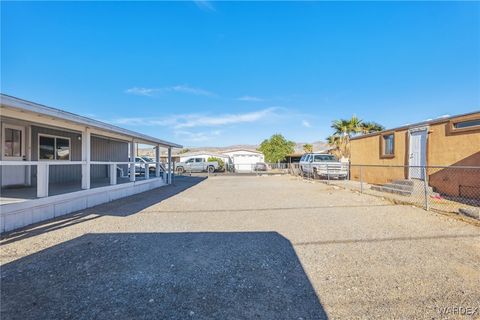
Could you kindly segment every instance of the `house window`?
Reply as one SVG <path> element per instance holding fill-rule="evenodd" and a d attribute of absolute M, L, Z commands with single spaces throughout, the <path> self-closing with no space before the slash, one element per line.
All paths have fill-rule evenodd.
<path fill-rule="evenodd" d="M 8 157 L 19 157 L 23 155 L 21 155 L 22 145 L 22 131 L 17 129 L 9 128 L 5 128 L 5 140 L 4 155 Z"/>
<path fill-rule="evenodd" d="M 39 138 L 39 160 L 70 160 L 70 138 L 65 138 L 52 136 L 40 135 Z"/>
<path fill-rule="evenodd" d="M 382 156 L 385 157 L 393 157 L 394 155 L 394 133 L 391 133 L 387 134 L 381 135 L 381 142 Z"/>
<path fill-rule="evenodd" d="M 454 123 L 453 125 L 455 129 L 459 129 L 476 127 L 480 127 L 480 119 L 473 119 L 475 120 L 470 120 L 458 122 Z"/>
<path fill-rule="evenodd" d="M 465 116 L 451 120 L 450 119 L 449 125 L 450 133 L 454 134 L 469 131 L 476 131 L 480 130 L 480 116 L 477 114 L 473 114 L 475 115 L 471 115 Z"/>

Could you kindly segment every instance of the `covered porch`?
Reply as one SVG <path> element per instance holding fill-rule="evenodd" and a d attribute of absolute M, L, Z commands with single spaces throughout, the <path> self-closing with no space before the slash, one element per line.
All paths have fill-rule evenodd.
<path fill-rule="evenodd" d="M 31 219 L 15 219 L 26 209 L 35 207 L 38 203 L 53 204 L 53 216 L 56 216 L 55 202 L 71 199 L 71 194 L 79 198 L 86 197 L 84 202 L 66 211 L 79 210 L 99 201 L 87 201 L 93 196 L 104 194 L 104 202 L 111 200 L 110 192 L 125 196 L 171 183 L 172 179 L 171 157 L 172 148 L 181 146 L 98 121 L 8 96 L 1 95 L 1 141 L 2 151 L 0 163 L 0 180 L 1 184 L 0 203 L 1 232 L 26 225 Z M 139 144 L 150 146 L 154 150 L 155 158 L 139 158 L 136 153 Z M 168 164 L 160 162 L 160 156 L 162 147 L 168 154 Z"/>

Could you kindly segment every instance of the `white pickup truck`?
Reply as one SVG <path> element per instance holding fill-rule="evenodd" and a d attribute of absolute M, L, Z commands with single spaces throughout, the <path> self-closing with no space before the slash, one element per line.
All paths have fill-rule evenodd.
<path fill-rule="evenodd" d="M 302 156 L 300 160 L 299 166 L 303 174 L 309 174 L 316 178 L 329 178 L 346 179 L 348 175 L 348 162 L 341 162 L 333 155 L 328 154 L 312 153 L 307 153 Z"/>
<path fill-rule="evenodd" d="M 175 163 L 175 168 L 176 172 L 180 174 L 186 172 L 204 172 L 213 173 L 219 169 L 219 164 L 215 161 L 211 161 L 207 162 L 204 158 L 191 158 L 184 162 Z"/>

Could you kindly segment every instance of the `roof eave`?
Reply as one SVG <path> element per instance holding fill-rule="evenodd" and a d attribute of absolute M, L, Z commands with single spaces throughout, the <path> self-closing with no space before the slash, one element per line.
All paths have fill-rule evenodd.
<path fill-rule="evenodd" d="M 478 113 L 480 113 L 480 111 L 475 111 L 473 112 L 465 113 L 463 114 L 446 117 L 439 118 L 420 122 L 401 126 L 383 130 L 381 131 L 366 134 L 350 138 L 350 140 L 356 140 L 360 139 L 374 136 L 382 134 L 388 132 L 402 130 L 428 125 L 440 123 L 449 121 L 456 118 L 463 117 L 471 115 Z"/>
<path fill-rule="evenodd" d="M 147 142 L 151 142 L 165 147 L 182 148 L 184 146 L 153 137 L 106 123 L 69 112 L 39 104 L 4 94 L 0 94 L 1 100 L 1 105 L 14 109 L 25 110 L 30 112 L 44 115 L 86 126 L 110 132 L 121 134 Z"/>

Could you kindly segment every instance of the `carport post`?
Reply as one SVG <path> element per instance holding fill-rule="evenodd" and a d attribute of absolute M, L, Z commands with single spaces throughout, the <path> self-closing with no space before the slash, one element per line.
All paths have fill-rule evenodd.
<path fill-rule="evenodd" d="M 133 139 L 130 143 L 130 181 L 133 182 L 135 181 L 136 170 L 135 169 L 135 163 L 136 153 L 135 142 Z"/>
<path fill-rule="evenodd" d="M 90 172 L 91 150 L 91 135 L 90 130 L 87 126 L 83 132 L 82 130 L 81 139 L 81 153 L 82 159 L 83 165 L 82 163 L 81 188 L 84 189 L 90 189 Z"/>
<path fill-rule="evenodd" d="M 168 176 L 167 183 L 167 184 L 171 184 L 172 182 L 172 156 L 171 147 L 168 147 L 168 173 L 167 178 Z"/>
<path fill-rule="evenodd" d="M 117 169 L 117 165 L 115 162 L 114 164 L 110 164 L 109 167 L 110 185 L 116 185 L 117 183 L 117 172 L 116 174 Z"/>
<path fill-rule="evenodd" d="M 37 197 L 40 198 L 44 197 L 48 197 L 49 189 L 49 167 L 48 163 L 44 162 L 45 163 L 39 163 L 37 166 Z"/>
<path fill-rule="evenodd" d="M 155 163 L 156 161 L 155 168 L 155 175 L 157 178 L 160 177 L 160 146 L 158 143 L 156 147 L 155 158 Z"/>
<path fill-rule="evenodd" d="M 145 168 L 144 171 L 144 175 L 145 179 L 149 179 L 150 178 L 150 174 L 149 167 L 150 167 L 148 163 L 144 163 Z"/>

